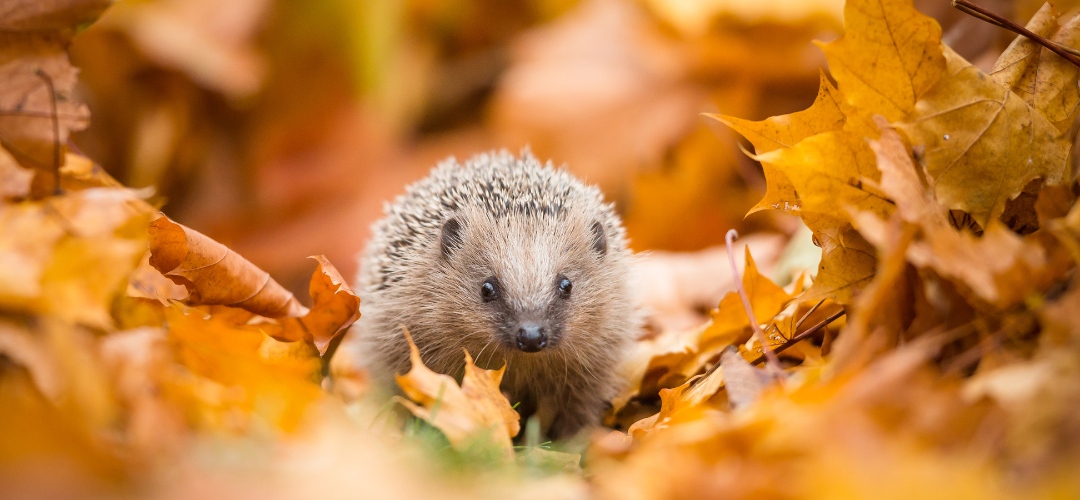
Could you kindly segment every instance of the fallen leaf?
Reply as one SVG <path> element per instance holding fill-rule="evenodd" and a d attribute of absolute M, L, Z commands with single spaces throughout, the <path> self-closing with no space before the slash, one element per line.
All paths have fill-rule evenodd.
<path fill-rule="evenodd" d="M 916 11 L 909 0 L 849 0 L 844 7 L 845 33 L 839 40 L 827 43 L 819 43 L 829 62 L 831 71 L 845 97 L 852 106 L 881 114 L 891 121 L 902 119 L 914 109 L 916 100 L 931 88 L 943 74 L 946 65 L 941 50 L 941 28 L 935 20 Z"/>
<path fill-rule="evenodd" d="M 150 252 L 147 251 L 136 268 L 132 273 L 129 279 L 126 293 L 128 297 L 151 299 L 157 301 L 163 305 L 167 305 L 172 300 L 180 301 L 188 296 L 187 289 L 183 286 L 175 283 L 166 277 L 149 263 Z"/>
<path fill-rule="evenodd" d="M 37 206 L 29 204 L 12 205 L 4 203 L 0 208 L 0 268 L 5 270 L 0 276 L 0 301 L 8 306 L 27 303 L 41 294 L 41 278 L 57 243 L 64 235 L 63 229 L 57 221 Z"/>
<path fill-rule="evenodd" d="M 786 115 L 782 115 L 755 122 L 725 115 L 706 114 L 727 125 L 742 135 L 753 144 L 756 155 L 782 148 L 790 148 L 806 137 L 829 131 L 842 130 L 846 120 L 843 110 L 843 97 L 822 72 L 818 94 L 814 102 L 808 109 Z M 796 213 L 801 207 L 796 189 L 783 171 L 767 163 L 762 163 L 766 184 L 766 194 L 746 215 L 770 208 Z"/>
<path fill-rule="evenodd" d="M 53 260 L 42 275 L 39 311 L 75 323 L 80 323 L 105 329 L 112 325 L 111 308 L 113 298 L 124 291 L 128 277 L 137 264 L 139 258 L 145 250 L 144 241 L 137 239 L 122 239 L 109 236 L 83 238 L 67 238 L 58 243 L 52 256 Z"/>
<path fill-rule="evenodd" d="M 949 50 L 949 72 L 938 84 L 919 100 L 914 113 L 897 125 L 907 134 L 913 144 L 925 147 L 924 169 L 933 182 L 936 199 L 946 207 L 966 211 L 983 227 L 1003 213 L 1007 201 L 1017 196 L 1031 180 L 1042 177 L 1047 185 L 1059 182 L 1067 170 L 1070 144 L 1046 118 L 1026 104 L 1022 99 Z"/>
<path fill-rule="evenodd" d="M 707 410 L 702 404 L 714 396 L 719 389 L 724 386 L 725 377 L 722 370 L 716 369 L 702 376 L 693 378 L 674 388 L 660 390 L 661 408 L 658 413 L 634 423 L 627 431 L 629 435 L 636 439 L 640 439 L 649 433 L 681 421 L 692 421 L 700 417 L 703 412 Z"/>
<path fill-rule="evenodd" d="M 266 333 L 274 338 L 285 341 L 307 340 L 313 343 L 321 355 L 326 354 L 328 346 L 333 339 L 343 334 L 348 327 L 360 317 L 360 299 L 349 287 L 334 266 L 323 256 L 312 256 L 319 263 L 310 280 L 309 293 L 313 300 L 313 304 L 307 314 L 298 318 L 281 318 L 279 330 L 268 326 Z"/>
<path fill-rule="evenodd" d="M 637 344 L 640 350 L 631 357 L 637 370 L 629 370 L 629 379 L 638 381 L 626 389 L 616 400 L 618 410 L 630 397 L 651 396 L 663 389 L 679 386 L 700 372 L 729 346 L 745 342 L 754 332 L 737 291 L 729 291 L 722 296 L 717 308 L 710 312 L 708 322 L 683 330 L 668 331 L 649 341 Z M 792 298 L 784 289 L 759 272 L 747 244 L 744 251 L 745 266 L 742 272 L 742 284 L 751 303 L 755 318 L 759 324 L 766 323 L 778 313 Z"/>
<path fill-rule="evenodd" d="M 226 305 L 239 307 L 269 318 L 294 317 L 304 316 L 308 311 L 297 301 L 293 295 L 270 277 L 269 273 L 261 270 L 230 249 L 194 230 L 173 222 L 166 217 L 159 217 L 149 225 L 150 264 L 173 282 L 185 286 L 189 293 L 189 304 Z"/>
<path fill-rule="evenodd" d="M 0 81 L 5 82 L 0 94 L 0 144 L 24 166 L 52 172 L 63 162 L 63 147 L 70 133 L 84 128 L 89 124 L 87 107 L 75 99 L 76 69 L 70 65 L 66 49 L 73 31 L 70 22 L 79 19 L 93 18 L 105 5 L 99 2 L 72 2 L 67 5 L 70 10 L 35 6 L 33 2 L 14 2 L 4 7 L 14 18 L 3 18 L 10 29 L 0 29 Z"/>
<path fill-rule="evenodd" d="M 734 348 L 724 350 L 720 360 L 720 370 L 724 372 L 725 388 L 728 395 L 728 400 L 733 410 L 748 406 L 756 401 L 764 390 L 774 379 L 763 370 L 755 368 L 747 362 L 745 358 Z"/>
<path fill-rule="evenodd" d="M 740 296 L 737 291 L 730 291 L 722 298 L 717 308 L 711 312 L 711 322 L 699 338 L 699 352 L 707 359 L 712 358 L 734 344 L 745 342 L 753 331 L 751 324 Z M 780 312 L 793 297 L 767 277 L 759 273 L 747 247 L 746 252 L 746 264 L 743 274 L 742 283 L 754 314 L 753 321 L 759 325 L 766 323 Z"/>
<path fill-rule="evenodd" d="M 0 364 L 0 417 L 6 425 L 0 427 L 0 457 L 20 471 L 20 478 L 10 478 L 2 488 L 7 494 L 14 485 L 16 493 L 20 490 L 18 482 L 26 489 L 28 483 L 40 488 L 21 491 L 25 496 L 44 491 L 55 492 L 62 496 L 70 497 L 82 495 L 102 478 L 118 480 L 125 476 L 125 466 L 122 460 L 110 453 L 91 434 L 82 423 L 58 407 L 38 390 L 30 376 L 22 367 L 4 360 Z M 38 465 L 43 459 L 52 464 L 51 473 L 45 478 Z M 55 475 L 59 470 L 66 471 L 63 476 Z"/>
<path fill-rule="evenodd" d="M 64 32 L 73 31 L 75 27 L 94 20 L 111 4 L 112 0 L 12 0 L 0 5 L 0 30 L 7 31 L 29 31 L 52 30 Z"/>
<path fill-rule="evenodd" d="M 7 321 L 0 321 L 0 353 L 25 369 L 37 390 L 50 400 L 55 401 L 61 397 L 66 387 L 65 381 L 57 365 L 57 361 L 52 354 L 37 335 L 18 324 Z"/>
<path fill-rule="evenodd" d="M 709 318 L 709 313 L 735 286 L 726 246 L 716 246 L 693 252 L 652 251 L 641 255 L 633 262 L 633 279 L 631 288 L 637 296 L 634 301 L 644 306 L 647 324 L 655 336 L 670 331 L 683 331 L 699 326 Z M 758 233 L 739 238 L 733 246 L 737 268 L 748 266 L 744 256 L 754 254 L 754 273 L 772 276 L 775 264 L 783 249 L 784 238 L 779 235 Z"/>
<path fill-rule="evenodd" d="M 999 57 L 990 74 L 995 81 L 1008 88 L 1029 106 L 1042 114 L 1061 132 L 1066 132 L 1072 125 L 1080 108 L 1080 88 L 1077 84 L 1079 68 L 1023 35 L 1019 35 Z M 1025 27 L 1030 31 L 1066 47 L 1074 47 L 1080 40 L 1080 16 L 1073 15 L 1066 19 L 1059 17 L 1050 3 L 1045 3 Z"/>
<path fill-rule="evenodd" d="M 846 208 L 855 206 L 884 216 L 892 211 L 892 207 L 885 195 L 873 186 L 880 181 L 880 173 L 876 168 L 874 154 L 863 138 L 853 133 L 844 131 L 829 131 L 803 139 L 790 148 L 778 149 L 753 157 L 763 163 L 770 165 L 783 173 L 798 194 L 800 213 L 820 214 L 842 220 L 850 220 Z M 802 217 L 809 227 L 817 231 L 809 217 Z"/>
<path fill-rule="evenodd" d="M 316 348 L 301 342 L 281 343 L 267 336 L 257 324 L 236 321 L 227 314 L 208 314 L 205 309 L 173 304 L 164 308 L 168 327 L 169 343 L 176 365 L 184 369 L 162 381 L 165 396 L 182 404 L 197 427 L 230 431 L 243 431 L 258 425 L 268 425 L 286 431 L 296 430 L 312 404 L 324 397 L 321 387 L 321 362 Z"/>
<path fill-rule="evenodd" d="M 797 295 L 798 299 L 792 301 L 781 311 L 773 317 L 771 322 L 764 328 L 770 348 L 775 349 L 786 344 L 792 339 L 806 331 L 818 323 L 835 314 L 844 310 L 842 306 L 828 299 L 823 302 L 802 300 L 801 293 Z M 789 349 L 780 356 L 801 358 L 807 352 L 798 350 L 798 346 L 808 345 L 804 343 L 797 343 L 795 352 Z M 761 356 L 760 348 L 754 350 L 754 356 Z"/>
<path fill-rule="evenodd" d="M 870 140 L 869 144 L 876 157 L 876 164 L 881 173 L 880 189 L 895 203 L 897 212 L 900 218 L 907 222 L 933 229 L 944 228 L 948 225 L 946 210 L 935 199 L 932 191 L 925 183 L 911 156 L 910 149 L 903 142 L 898 132 L 881 119 L 878 123 L 881 137 L 876 140 Z"/>
<path fill-rule="evenodd" d="M 752 121 L 730 116 L 711 114 L 706 115 L 727 125 L 741 134 L 753 144 L 755 153 L 759 155 L 781 148 L 790 148 L 803 139 L 824 132 L 842 130 L 846 121 L 843 109 L 843 97 L 822 71 L 817 97 L 811 106 L 805 110 L 793 113 L 771 117 L 760 121 Z"/>
<path fill-rule="evenodd" d="M 42 201 L 0 206 L 0 225 L 9 239 L 0 238 L 0 261 L 10 266 L 10 270 L 0 274 L 0 301 L 19 309 L 53 315 L 67 321 L 105 329 L 112 326 L 111 309 L 113 298 L 120 294 L 140 255 L 144 252 L 145 236 L 139 226 L 148 220 L 149 214 L 140 210 L 138 195 L 131 190 L 101 188 L 74 192 Z"/>
<path fill-rule="evenodd" d="M 823 224 L 821 230 L 813 236 L 822 249 L 822 258 L 812 286 L 799 298 L 803 301 L 813 301 L 829 299 L 844 305 L 850 304 L 875 277 L 877 264 L 876 249 L 868 242 L 852 226 L 841 224 Z"/>
<path fill-rule="evenodd" d="M 477 367 L 469 354 L 465 353 L 465 373 L 460 387 L 450 375 L 436 373 L 425 366 L 409 332 L 404 331 L 410 347 L 411 369 L 406 374 L 395 376 L 396 381 L 409 400 L 398 398 L 399 402 L 412 412 L 443 432 L 453 447 L 461 448 L 477 441 L 488 442 L 508 458 L 513 456 L 512 439 L 520 430 L 519 416 L 498 388 L 506 367 L 496 370 L 485 370 Z"/>

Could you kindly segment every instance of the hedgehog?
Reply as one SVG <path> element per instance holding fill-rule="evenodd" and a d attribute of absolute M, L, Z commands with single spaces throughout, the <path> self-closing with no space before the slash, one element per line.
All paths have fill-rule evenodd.
<path fill-rule="evenodd" d="M 354 352 L 375 383 L 393 389 L 395 376 L 411 368 L 403 327 L 409 331 L 428 368 L 462 379 L 466 350 L 478 366 L 489 369 L 507 367 L 500 387 L 524 419 L 535 415 L 543 432 L 554 440 L 569 437 L 596 423 L 619 386 L 616 366 L 638 329 L 639 321 L 630 297 L 628 280 L 632 257 L 621 220 L 596 187 L 584 184 L 563 169 L 541 163 L 527 150 L 517 157 L 505 151 L 478 154 L 462 164 L 450 157 L 385 207 L 385 216 L 372 226 L 373 237 L 360 257 L 359 287 L 363 314 L 351 333 Z"/>

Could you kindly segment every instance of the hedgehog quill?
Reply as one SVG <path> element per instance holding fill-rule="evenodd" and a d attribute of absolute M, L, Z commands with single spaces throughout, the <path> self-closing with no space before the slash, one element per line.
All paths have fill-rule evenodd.
<path fill-rule="evenodd" d="M 629 296 L 630 253 L 621 221 L 597 188 L 584 184 L 565 171 L 541 163 L 529 153 L 516 157 L 504 151 L 475 156 L 462 164 L 453 159 L 444 161 L 385 208 L 385 216 L 373 226 L 373 236 L 362 256 L 358 282 L 364 311 L 347 341 L 376 383 L 392 388 L 394 373 L 405 373 L 410 367 L 402 324 L 410 331 L 427 367 L 460 378 L 466 349 L 479 366 L 492 369 L 508 365 L 501 387 L 525 418 L 535 414 L 548 437 L 565 438 L 594 423 L 619 388 L 615 368 L 638 329 L 638 320 Z"/>

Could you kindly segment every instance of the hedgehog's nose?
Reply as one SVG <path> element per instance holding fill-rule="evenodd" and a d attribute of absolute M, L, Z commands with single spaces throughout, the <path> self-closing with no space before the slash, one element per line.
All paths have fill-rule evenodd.
<path fill-rule="evenodd" d="M 517 336 L 517 345 L 519 349 L 525 352 L 538 352 L 547 346 L 547 336 L 544 328 L 537 323 L 527 322 L 520 325 Z"/>

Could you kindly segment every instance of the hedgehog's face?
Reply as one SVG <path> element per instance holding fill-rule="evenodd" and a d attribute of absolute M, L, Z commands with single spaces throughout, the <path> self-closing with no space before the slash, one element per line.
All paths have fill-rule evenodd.
<path fill-rule="evenodd" d="M 483 332 L 459 331 L 465 347 L 476 355 L 479 363 L 484 350 L 527 353 L 552 353 L 591 342 L 589 326 L 601 323 L 603 297 L 610 297 L 622 276 L 613 276 L 605 260 L 610 259 L 608 233 L 599 221 L 565 215 L 510 214 L 496 219 L 483 213 L 457 214 L 444 223 L 439 238 L 439 252 L 459 306 L 444 313 L 448 320 L 469 329 L 479 329 Z"/>

